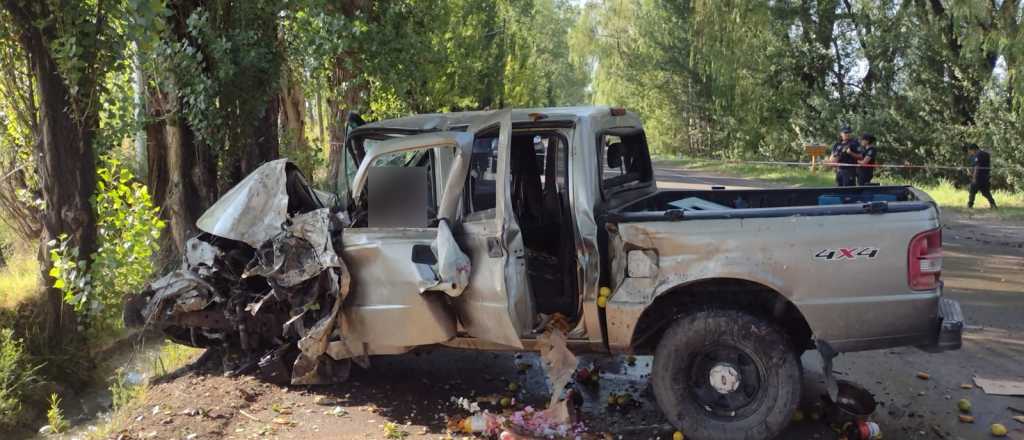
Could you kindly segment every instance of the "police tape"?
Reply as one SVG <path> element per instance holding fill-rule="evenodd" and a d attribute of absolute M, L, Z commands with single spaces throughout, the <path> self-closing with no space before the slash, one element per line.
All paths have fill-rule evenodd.
<path fill-rule="evenodd" d="M 933 170 L 973 170 L 973 166 L 928 165 L 900 164 L 873 164 L 869 165 L 855 164 L 841 164 L 826 162 L 807 162 L 785 161 L 750 161 L 717 159 L 697 158 L 693 158 L 693 160 L 704 162 L 713 162 L 729 164 L 774 165 L 789 166 L 819 166 L 825 168 L 841 167 L 860 168 L 918 169 Z M 999 167 L 982 167 L 979 169 L 987 169 L 991 171 L 1020 170 L 1024 172 L 1024 167 L 1014 166 L 1001 166 Z"/>

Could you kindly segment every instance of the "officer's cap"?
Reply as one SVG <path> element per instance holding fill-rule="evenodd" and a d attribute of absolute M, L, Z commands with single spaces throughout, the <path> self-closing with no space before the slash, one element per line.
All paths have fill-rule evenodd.
<path fill-rule="evenodd" d="M 852 133 L 852 128 L 847 125 L 843 125 L 840 130 L 842 134 L 843 133 Z"/>

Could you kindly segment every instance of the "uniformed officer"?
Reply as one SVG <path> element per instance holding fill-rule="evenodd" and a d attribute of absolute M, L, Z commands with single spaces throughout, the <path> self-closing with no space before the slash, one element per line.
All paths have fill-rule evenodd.
<path fill-rule="evenodd" d="M 990 154 L 986 151 L 979 148 L 977 144 L 970 143 L 965 146 L 971 160 L 971 174 L 972 178 L 969 190 L 968 208 L 973 208 L 976 194 L 979 192 L 987 199 L 992 209 L 997 209 L 996 203 L 990 191 L 990 175 L 991 163 Z"/>
<path fill-rule="evenodd" d="M 871 183 L 877 163 L 877 149 L 875 136 L 869 133 L 864 133 L 861 137 L 861 153 L 854 155 L 857 160 L 857 185 L 861 186 L 865 186 Z"/>
<path fill-rule="evenodd" d="M 830 163 L 835 164 L 836 182 L 837 186 L 852 186 L 856 185 L 856 178 L 855 167 L 857 160 L 854 155 L 860 155 L 860 145 L 857 140 L 851 136 L 852 130 L 849 126 L 843 126 L 840 131 L 840 139 L 832 146 L 830 159 Z"/>

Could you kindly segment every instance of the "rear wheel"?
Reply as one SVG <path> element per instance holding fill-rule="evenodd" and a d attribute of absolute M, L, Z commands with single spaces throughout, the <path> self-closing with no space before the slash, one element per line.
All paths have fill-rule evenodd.
<path fill-rule="evenodd" d="M 765 439 L 774 437 L 787 426 L 799 402 L 801 387 L 801 372 L 799 360 L 785 333 L 769 321 L 736 310 L 709 310 L 690 313 L 671 324 L 662 337 L 656 349 L 652 374 L 656 400 L 669 421 L 689 437 L 701 439 Z"/>

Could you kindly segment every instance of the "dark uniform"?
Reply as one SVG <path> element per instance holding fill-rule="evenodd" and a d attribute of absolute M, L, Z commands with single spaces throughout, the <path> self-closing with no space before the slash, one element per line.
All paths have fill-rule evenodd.
<path fill-rule="evenodd" d="M 875 146 L 872 144 L 863 148 L 862 153 L 863 157 L 862 161 L 863 161 L 857 169 L 857 185 L 862 186 L 869 185 L 873 178 L 874 170 L 876 165 L 877 153 Z"/>
<path fill-rule="evenodd" d="M 835 170 L 837 186 L 856 186 L 856 179 L 855 166 L 857 162 L 856 158 L 849 153 L 860 153 L 860 143 L 856 140 L 851 138 L 844 142 L 841 140 L 835 143 L 832 147 L 832 156 L 837 158 L 835 162 L 848 166 L 837 166 Z"/>
<path fill-rule="evenodd" d="M 972 208 L 974 204 L 976 194 L 979 192 L 988 200 L 991 207 L 996 209 L 996 204 L 990 192 L 990 171 L 991 163 L 990 154 L 986 151 L 979 149 L 971 158 L 971 163 L 973 170 L 973 175 L 971 184 L 969 188 L 969 194 L 968 207 Z"/>

